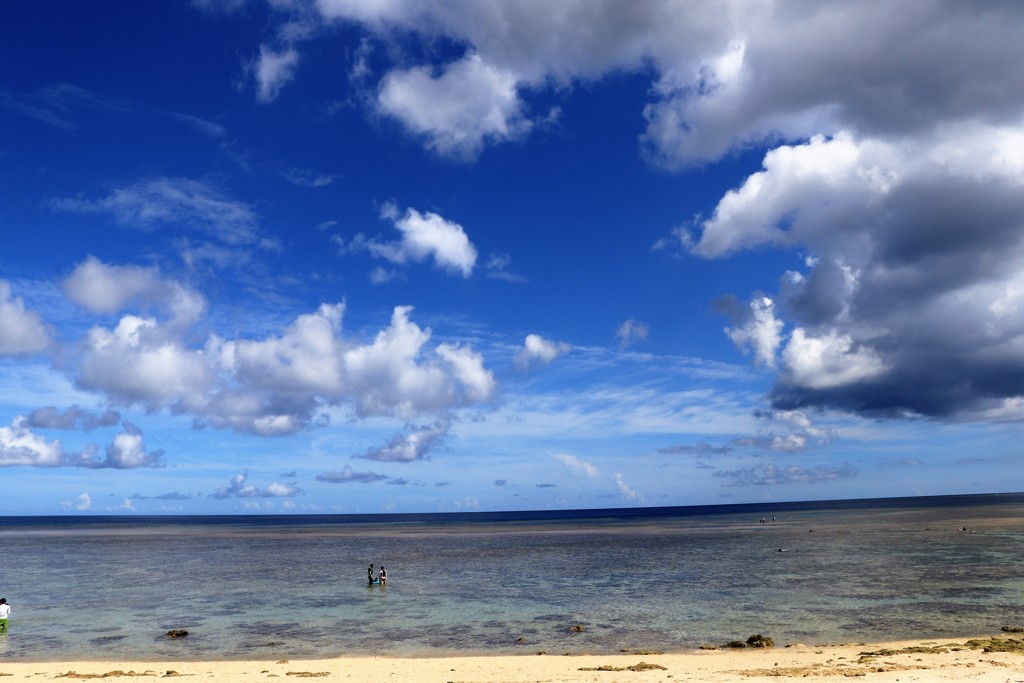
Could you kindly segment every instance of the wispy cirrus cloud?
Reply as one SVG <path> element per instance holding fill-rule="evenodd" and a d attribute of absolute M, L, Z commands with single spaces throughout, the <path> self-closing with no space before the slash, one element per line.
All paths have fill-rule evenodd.
<path fill-rule="evenodd" d="M 590 463 L 584 461 L 575 455 L 564 453 L 557 453 L 552 456 L 576 474 L 594 478 L 600 474 L 598 468 Z"/>
<path fill-rule="evenodd" d="M 299 52 L 292 47 L 276 50 L 267 45 L 260 45 L 259 54 L 250 67 L 251 72 L 256 85 L 256 95 L 258 100 L 265 103 L 271 102 L 277 98 L 282 88 L 294 78 L 296 68 L 300 60 Z"/>
<path fill-rule="evenodd" d="M 80 197 L 54 199 L 50 204 L 53 208 L 74 213 L 108 215 L 121 227 L 149 232 L 169 227 L 190 232 L 198 232 L 221 243 L 232 246 L 262 245 L 262 239 L 255 210 L 249 205 L 231 198 L 211 184 L 193 179 L 177 177 L 159 177 L 114 187 L 106 196 L 96 199 Z"/>
<path fill-rule="evenodd" d="M 103 94 L 69 83 L 53 83 L 40 86 L 30 91 L 20 92 L 0 88 L 0 106 L 20 115 L 72 133 L 81 127 L 89 116 L 97 114 L 109 117 L 128 119 L 161 118 L 179 122 L 207 136 L 220 137 L 226 132 L 222 125 L 194 115 L 162 109 L 137 102 Z"/>

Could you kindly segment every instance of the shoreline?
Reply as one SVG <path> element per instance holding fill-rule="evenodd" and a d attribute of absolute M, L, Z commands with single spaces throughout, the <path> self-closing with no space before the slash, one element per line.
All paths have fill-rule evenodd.
<path fill-rule="evenodd" d="M 148 661 L 98 660 L 94 661 L 8 662 L 0 659 L 0 677 L 3 681 L 120 679 L 193 677 L 235 681 L 264 681 L 271 678 L 316 678 L 324 680 L 355 680 L 365 683 L 392 681 L 414 681 L 426 683 L 548 683 L 690 681 L 720 682 L 799 678 L 805 681 L 834 681 L 839 677 L 860 677 L 875 681 L 951 681 L 968 679 L 985 683 L 1024 682 L 1024 637 L 1005 633 L 977 639 L 951 638 L 826 645 L 793 645 L 764 648 L 728 648 L 671 653 L 567 654 L 464 655 L 415 657 L 359 656 L 294 660 Z M 1012 651 L 987 651 L 986 646 L 1008 645 Z"/>

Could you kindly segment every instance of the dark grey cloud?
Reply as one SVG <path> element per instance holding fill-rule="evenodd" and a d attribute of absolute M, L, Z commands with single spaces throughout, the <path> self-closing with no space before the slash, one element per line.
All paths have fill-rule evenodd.
<path fill-rule="evenodd" d="M 838 479 L 855 477 L 858 473 L 854 467 L 848 464 L 837 467 L 822 467 L 778 466 L 774 464 L 765 464 L 752 467 L 726 471 L 715 471 L 711 476 L 731 480 L 723 486 L 735 487 L 744 486 L 766 486 L 798 483 L 803 484 L 816 484 Z"/>
<path fill-rule="evenodd" d="M 729 453 L 734 449 L 730 446 L 717 446 L 704 442 L 700 442 L 692 445 L 687 444 L 683 444 L 657 449 L 657 453 L 668 454 L 683 454 L 706 455 L 723 455 Z"/>
<path fill-rule="evenodd" d="M 354 471 L 350 466 L 346 466 L 341 472 L 331 471 L 320 474 L 315 477 L 317 481 L 329 483 L 370 483 L 390 479 L 387 475 L 375 473 L 369 471 L 361 472 Z"/>
<path fill-rule="evenodd" d="M 870 259 L 857 271 L 855 288 L 843 284 L 844 276 L 836 261 L 845 255 L 834 252 L 814 266 L 804 284 L 786 291 L 780 307 L 794 323 L 814 333 L 833 328 L 850 337 L 853 349 L 877 358 L 883 370 L 866 379 L 818 389 L 782 376 L 772 395 L 773 406 L 786 409 L 814 406 L 836 408 L 873 416 L 903 416 L 909 414 L 943 418 L 972 416 L 998 409 L 1002 402 L 1024 396 L 1024 354 L 1016 343 L 1024 329 L 1024 307 L 1016 292 L 1024 263 L 1024 192 L 1019 184 L 997 179 L 946 178 L 915 182 L 891 191 L 882 210 L 866 213 L 861 231 L 871 250 Z"/>
<path fill-rule="evenodd" d="M 154 496 L 146 496 L 139 493 L 133 494 L 130 498 L 134 500 L 168 500 L 177 501 L 190 500 L 194 497 L 190 494 L 184 494 L 177 492 L 170 492 L 168 493 L 161 494 Z"/>
<path fill-rule="evenodd" d="M 76 405 L 73 405 L 63 412 L 53 406 L 43 407 L 33 411 L 25 418 L 25 425 L 32 428 L 79 430 L 88 431 L 100 427 L 115 426 L 120 420 L 120 412 L 113 410 L 109 410 L 99 413 L 84 409 Z"/>
<path fill-rule="evenodd" d="M 731 318 L 730 336 L 742 349 L 754 345 L 765 366 L 780 368 L 770 401 L 779 410 L 830 408 L 872 417 L 925 417 L 962 420 L 1024 420 L 1024 213 L 1023 162 L 1005 157 L 1003 137 L 1024 137 L 1024 128 L 1019 132 L 984 129 L 954 139 L 923 137 L 900 145 L 845 136 L 788 147 L 783 155 L 768 153 L 763 174 L 729 198 L 729 211 L 705 223 L 695 250 L 712 257 L 765 243 L 782 244 L 808 253 L 804 268 L 784 274 L 777 296 L 757 293 L 747 309 L 735 297 L 719 299 L 716 308 Z M 975 152 L 958 167 L 948 159 L 958 145 Z"/>

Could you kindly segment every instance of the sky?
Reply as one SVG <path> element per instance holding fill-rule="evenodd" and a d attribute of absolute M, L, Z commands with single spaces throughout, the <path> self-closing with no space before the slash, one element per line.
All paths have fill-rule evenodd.
<path fill-rule="evenodd" d="M 1024 491 L 1024 68 L 1024 3 L 915 0 L 900 3 L 620 0 L 35 0 L 0 9 L 0 515 L 460 512 L 693 505 Z"/>

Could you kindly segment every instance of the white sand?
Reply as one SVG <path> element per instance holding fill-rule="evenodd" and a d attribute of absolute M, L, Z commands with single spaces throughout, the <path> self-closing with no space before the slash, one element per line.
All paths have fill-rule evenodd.
<path fill-rule="evenodd" d="M 278 678 L 287 679 L 314 678 L 329 681 L 447 683 L 541 683 L 554 682 L 649 683 L 669 681 L 776 681 L 780 678 L 835 682 L 844 677 L 858 677 L 871 681 L 973 681 L 985 683 L 1024 683 L 1024 654 L 964 649 L 965 639 L 886 643 L 780 647 L 767 649 L 700 650 L 686 653 L 559 656 L 531 654 L 499 656 L 401 658 L 379 657 L 346 657 L 312 660 L 194 662 L 94 661 L 90 662 L 0 663 L 0 681 L 74 680 L 103 678 L 140 679 L 184 677 L 220 681 L 262 681 Z M 943 651 L 909 652 L 906 648 L 937 648 Z M 891 654 L 864 655 L 882 650 L 898 651 Z"/>

